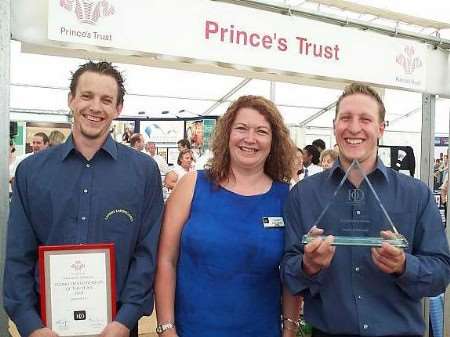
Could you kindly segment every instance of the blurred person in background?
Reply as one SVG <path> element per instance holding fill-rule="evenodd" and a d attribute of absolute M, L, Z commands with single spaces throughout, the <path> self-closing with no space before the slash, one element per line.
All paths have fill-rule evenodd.
<path fill-rule="evenodd" d="M 65 137 L 63 133 L 61 131 L 57 130 L 53 130 L 49 135 L 49 147 L 55 146 L 63 143 L 65 139 Z"/>
<path fill-rule="evenodd" d="M 188 172 L 192 171 L 193 155 L 192 150 L 188 149 L 184 149 L 179 152 L 177 161 L 177 165 L 174 166 L 166 175 L 164 180 L 164 184 L 169 190 L 173 190 L 178 181 Z"/>
<path fill-rule="evenodd" d="M 327 169 L 331 168 L 336 160 L 337 160 L 339 154 L 334 150 L 332 149 L 329 149 L 322 151 L 320 157 L 320 165 L 324 170 Z"/>

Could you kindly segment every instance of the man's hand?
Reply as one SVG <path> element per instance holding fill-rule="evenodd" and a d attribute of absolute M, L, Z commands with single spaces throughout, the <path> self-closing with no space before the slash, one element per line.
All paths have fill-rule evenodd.
<path fill-rule="evenodd" d="M 400 275 L 404 273 L 405 269 L 406 257 L 404 252 L 402 249 L 395 247 L 388 243 L 384 242 L 380 248 L 372 248 L 372 259 L 374 263 L 379 269 L 385 273 L 391 274 L 395 274 Z M 390 231 L 381 231 L 380 234 L 385 239 L 396 239 L 396 234 Z"/>
<path fill-rule="evenodd" d="M 303 262 L 303 269 L 306 274 L 310 276 L 317 274 L 320 270 L 329 266 L 334 256 L 335 252 L 335 247 L 331 246 L 331 245 L 334 240 L 334 236 L 327 236 L 324 240 L 317 238 L 305 245 L 304 249 Z M 309 232 L 309 236 L 319 236 L 323 233 L 323 229 L 320 229 L 314 226 Z"/>
<path fill-rule="evenodd" d="M 112 321 L 114 322 L 109 323 L 102 332 L 100 336 L 101 337 L 129 337 L 130 331 L 126 326 L 116 321 Z"/>
<path fill-rule="evenodd" d="M 57 334 L 50 329 L 48 328 L 42 328 L 35 330 L 28 336 L 31 337 L 59 337 Z"/>

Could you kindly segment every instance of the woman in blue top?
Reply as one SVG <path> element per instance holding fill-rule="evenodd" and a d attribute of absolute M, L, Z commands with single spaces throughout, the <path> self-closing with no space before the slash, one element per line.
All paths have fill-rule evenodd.
<path fill-rule="evenodd" d="M 279 264 L 283 253 L 284 237 L 284 224 L 281 217 L 283 205 L 288 193 L 295 150 L 281 116 L 274 104 L 265 98 L 256 96 L 243 96 L 231 105 L 217 124 L 212 147 L 213 156 L 207 170 L 189 173 L 182 178 L 167 201 L 160 241 L 155 287 L 158 324 L 157 332 L 162 336 L 197 337 L 291 337 L 295 336 L 299 313 L 299 300 L 282 289 L 279 276 Z M 284 318 L 282 330 L 281 317 L 282 313 Z"/>

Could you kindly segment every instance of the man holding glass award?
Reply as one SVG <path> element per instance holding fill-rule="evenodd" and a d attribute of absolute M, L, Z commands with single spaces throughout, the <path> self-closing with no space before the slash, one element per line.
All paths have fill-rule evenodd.
<path fill-rule="evenodd" d="M 152 284 L 163 203 L 160 173 L 156 164 L 150 157 L 114 141 L 109 132 L 112 120 L 119 116 L 122 110 L 125 91 L 121 73 L 108 62 L 87 62 L 72 74 L 68 104 L 74 119 L 72 133 L 66 142 L 24 160 L 17 169 L 8 225 L 7 246 L 4 283 L 4 302 L 6 310 L 17 326 L 22 337 L 62 337 L 66 336 L 113 337 L 137 336 L 137 322 L 142 315 L 151 313 L 153 306 Z"/>
<path fill-rule="evenodd" d="M 285 209 L 286 238 L 285 243 L 285 252 L 281 267 L 282 279 L 292 293 L 304 296 L 304 319 L 313 326 L 313 336 L 422 336 L 425 328 L 422 316 L 423 310 L 421 303 L 423 297 L 434 296 L 444 292 L 450 278 L 450 254 L 443 225 L 431 192 L 424 183 L 386 167 L 377 156 L 377 141 L 383 135 L 385 110 L 383 102 L 377 92 L 368 86 L 360 84 L 352 84 L 346 87 L 337 102 L 334 126 L 334 131 L 340 151 L 339 158 L 331 169 L 305 179 L 291 190 Z"/>

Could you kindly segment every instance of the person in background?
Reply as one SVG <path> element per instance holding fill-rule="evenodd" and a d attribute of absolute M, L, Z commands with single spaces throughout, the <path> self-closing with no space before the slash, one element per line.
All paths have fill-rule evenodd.
<path fill-rule="evenodd" d="M 14 176 L 14 172 L 13 172 L 15 164 L 16 157 L 15 156 L 15 151 L 16 151 L 13 140 L 11 139 L 10 139 L 8 156 L 9 180 L 9 191 L 10 195 L 12 192 L 12 187 Z"/>
<path fill-rule="evenodd" d="M 318 149 L 313 145 L 308 145 L 304 147 L 303 152 L 304 177 L 310 176 L 321 172 L 322 170 L 323 169 L 319 166 L 320 160 L 320 153 Z"/>
<path fill-rule="evenodd" d="M 145 144 L 145 153 L 146 153 L 152 157 L 156 162 L 159 168 L 160 172 L 162 176 L 165 176 L 169 171 L 170 170 L 166 160 L 161 156 L 156 153 L 157 147 L 156 149 L 156 144 L 150 141 Z"/>
<path fill-rule="evenodd" d="M 292 177 L 290 182 L 291 188 L 298 182 L 302 180 L 304 176 L 303 157 L 303 150 L 299 148 L 296 148 L 295 165 L 293 166 L 293 170 Z"/>
<path fill-rule="evenodd" d="M 32 152 L 27 153 L 23 155 L 19 156 L 16 157 L 16 158 L 11 170 L 10 168 L 10 183 L 13 184 L 14 182 L 15 177 L 15 173 L 19 164 L 24 160 L 32 155 L 37 153 L 48 148 L 49 144 L 49 137 L 43 132 L 39 132 L 35 134 L 34 134 L 32 138 L 31 144 Z"/>
<path fill-rule="evenodd" d="M 53 130 L 49 135 L 49 147 L 55 146 L 60 144 L 64 143 L 65 139 L 65 137 L 63 133 L 61 131 L 57 130 Z"/>
<path fill-rule="evenodd" d="M 4 303 L 6 311 L 23 337 L 57 337 L 56 332 L 44 326 L 39 313 L 39 286 L 38 249 L 39 245 L 56 245 L 98 243 L 113 243 L 115 247 L 116 274 L 114 279 L 117 296 L 117 313 L 113 321 L 104 327 L 101 337 L 137 337 L 137 322 L 143 314 L 149 315 L 153 308 L 153 296 L 152 285 L 163 204 L 161 180 L 156 163 L 147 156 L 113 140 L 109 132 L 111 123 L 122 111 L 125 90 L 121 73 L 108 62 L 90 62 L 79 67 L 72 75 L 68 104 L 74 119 L 72 133 L 64 144 L 40 152 L 22 161 L 17 169 L 8 222 L 6 255 L 4 275 Z"/>
<path fill-rule="evenodd" d="M 332 149 L 328 149 L 323 151 L 322 150 L 320 157 L 320 166 L 321 166 L 323 170 L 331 168 L 336 160 L 337 160 L 339 153 Z"/>
<path fill-rule="evenodd" d="M 319 154 L 320 153 L 326 149 L 326 145 L 324 141 L 323 140 L 319 138 L 320 139 L 316 139 L 312 142 L 312 146 L 313 145 L 319 150 Z"/>
<path fill-rule="evenodd" d="M 450 252 L 439 212 L 430 189 L 422 182 L 386 167 L 377 156 L 377 144 L 384 132 L 385 107 L 378 93 L 367 85 L 353 83 L 346 87 L 337 101 L 334 124 L 334 131 L 340 150 L 338 161 L 332 168 L 303 181 L 292 189 L 287 200 L 284 215 L 286 226 L 285 254 L 280 268 L 283 281 L 294 295 L 304 295 L 304 318 L 313 328 L 312 337 L 347 336 L 422 336 L 425 330 L 422 299 L 444 292 L 450 280 Z M 380 247 L 333 246 L 334 237 L 338 232 L 329 232 L 337 223 L 344 234 L 351 235 L 352 228 L 358 235 L 373 236 L 393 239 L 399 236 L 391 230 L 382 230 L 381 224 L 385 218 L 371 190 L 372 186 L 399 232 L 410 244 L 403 249 L 384 241 Z M 313 226 L 326 206 L 334 197 L 339 186 L 343 187 L 341 203 L 335 203 L 331 213 L 323 217 L 318 225 Z M 341 182 L 354 160 L 358 160 L 361 168 L 351 170 L 343 186 Z M 303 235 L 307 233 L 315 238 L 305 246 L 301 244 Z M 350 196 L 356 189 L 361 197 L 357 203 Z M 371 188 L 361 174 L 361 169 L 371 183 Z"/>
<path fill-rule="evenodd" d="M 191 144 L 188 139 L 182 139 L 178 141 L 177 144 L 179 152 L 181 152 L 183 150 L 190 150 L 191 148 Z"/>
<path fill-rule="evenodd" d="M 299 299 L 282 290 L 279 275 L 279 263 L 282 255 L 284 230 L 281 215 L 284 201 L 287 196 L 295 153 L 295 149 L 280 113 L 272 102 L 260 96 L 243 96 L 231 105 L 217 123 L 212 148 L 213 156 L 209 169 L 187 173 L 177 185 L 167 201 L 158 254 L 158 266 L 155 283 L 158 332 L 163 337 L 221 337 L 240 336 L 275 337 L 295 337 L 298 326 Z M 280 315 L 284 317 L 284 328 L 281 332 Z"/>
<path fill-rule="evenodd" d="M 164 184 L 171 192 L 177 183 L 184 175 L 192 170 L 193 155 L 191 149 L 184 149 L 179 152 L 177 161 L 177 165 L 174 166 L 173 169 L 168 172 L 164 180 Z"/>
<path fill-rule="evenodd" d="M 130 138 L 130 146 L 134 149 L 140 152 L 144 150 L 144 147 L 145 143 L 143 135 L 139 133 L 134 133 Z"/>

